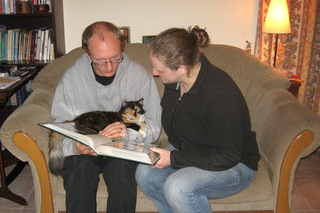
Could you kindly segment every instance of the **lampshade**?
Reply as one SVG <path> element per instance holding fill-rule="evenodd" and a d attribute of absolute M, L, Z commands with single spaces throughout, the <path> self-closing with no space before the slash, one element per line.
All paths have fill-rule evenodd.
<path fill-rule="evenodd" d="M 268 33 L 282 34 L 291 32 L 289 15 L 288 8 L 286 0 L 271 0 L 268 10 L 265 23 L 264 22 L 263 32 Z"/>

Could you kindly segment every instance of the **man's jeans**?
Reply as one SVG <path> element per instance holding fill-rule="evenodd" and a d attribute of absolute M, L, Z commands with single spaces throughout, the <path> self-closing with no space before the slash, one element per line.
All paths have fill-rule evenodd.
<path fill-rule="evenodd" d="M 197 212 L 201 213 L 212 212 L 208 199 L 213 199 L 225 197 L 239 192 L 249 186 L 253 180 L 256 172 L 240 162 L 237 166 L 225 171 L 208 171 L 193 167 L 189 167 L 177 170 L 170 167 L 163 169 L 155 169 L 148 166 L 140 164 L 137 169 L 136 174 L 136 181 L 141 189 L 154 203 L 160 213 L 166 213 L 173 212 L 180 213 Z"/>

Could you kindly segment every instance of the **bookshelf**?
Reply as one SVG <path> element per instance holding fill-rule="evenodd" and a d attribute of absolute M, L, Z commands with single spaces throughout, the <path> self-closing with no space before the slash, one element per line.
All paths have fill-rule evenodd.
<path fill-rule="evenodd" d="M 5 25 L 8 30 L 17 28 L 29 31 L 37 29 L 47 27 L 52 29 L 52 38 L 54 46 L 54 51 L 55 59 L 65 54 L 65 43 L 64 32 L 63 9 L 63 0 L 52 0 L 51 5 L 51 11 L 53 12 L 43 13 L 17 14 L 0 14 L 0 25 Z M 50 60 L 36 60 L 33 59 L 29 60 L 1 60 L 2 63 L 5 62 L 8 64 L 22 66 L 44 66 L 50 62 Z"/>

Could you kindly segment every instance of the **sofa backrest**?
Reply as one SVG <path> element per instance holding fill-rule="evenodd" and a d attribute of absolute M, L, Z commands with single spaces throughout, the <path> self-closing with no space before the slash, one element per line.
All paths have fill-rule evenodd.
<path fill-rule="evenodd" d="M 204 49 L 204 53 L 211 62 L 211 63 L 225 71 L 231 76 L 238 86 L 242 92 L 246 100 L 249 110 L 252 122 L 254 120 L 257 112 L 258 105 L 260 104 L 261 100 L 265 93 L 269 92 L 274 89 L 282 88 L 286 89 L 291 85 L 287 78 L 281 73 L 272 67 L 262 63 L 255 57 L 236 47 L 225 45 L 211 45 Z"/>
<path fill-rule="evenodd" d="M 76 48 L 65 55 L 55 60 L 44 67 L 34 80 L 32 84 L 31 83 L 31 88 L 32 90 L 43 89 L 48 91 L 54 95 L 55 90 L 62 76 L 68 67 L 69 67 L 76 62 L 75 61 L 83 54 L 83 52 L 82 48 Z"/>
<path fill-rule="evenodd" d="M 262 98 L 265 94 L 273 89 L 284 88 L 288 88 L 290 84 L 286 77 L 271 67 L 262 63 L 255 57 L 236 47 L 224 45 L 213 45 L 213 44 L 203 50 L 208 59 L 216 66 L 227 72 L 235 81 L 241 90 L 247 102 L 252 120 L 254 126 L 254 121 L 257 114 L 257 110 Z M 32 85 L 32 90 L 42 89 L 47 90 L 52 95 L 51 100 L 53 97 L 55 89 L 59 81 L 65 70 L 75 62 L 83 53 L 82 48 L 76 48 L 64 56 L 54 61 L 45 67 L 39 74 L 34 81 Z M 126 44 L 125 52 L 131 60 L 135 61 L 145 66 L 147 70 L 152 71 L 152 66 L 149 59 L 148 52 L 148 46 L 144 44 Z M 155 79 L 161 98 L 163 94 L 163 85 L 159 78 L 155 77 Z"/>

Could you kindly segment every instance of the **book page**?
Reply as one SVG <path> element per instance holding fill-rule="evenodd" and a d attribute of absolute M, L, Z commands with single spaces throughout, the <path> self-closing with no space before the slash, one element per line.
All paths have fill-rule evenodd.
<path fill-rule="evenodd" d="M 88 137 L 79 133 L 77 133 L 74 127 L 74 123 L 72 122 L 68 122 L 64 123 L 56 123 L 38 124 L 44 127 L 59 133 L 67 137 L 82 143 L 94 149 L 94 146 L 92 140 Z"/>
<path fill-rule="evenodd" d="M 151 165 L 155 164 L 159 158 L 159 153 L 157 153 L 150 151 L 150 147 L 155 145 L 148 145 L 141 143 L 136 145 L 132 144 L 128 146 L 124 143 L 121 141 L 114 141 L 106 144 L 102 144 L 96 147 L 97 153 L 97 154 L 102 155 L 107 155 L 124 159 L 132 160 L 135 161 Z"/>

